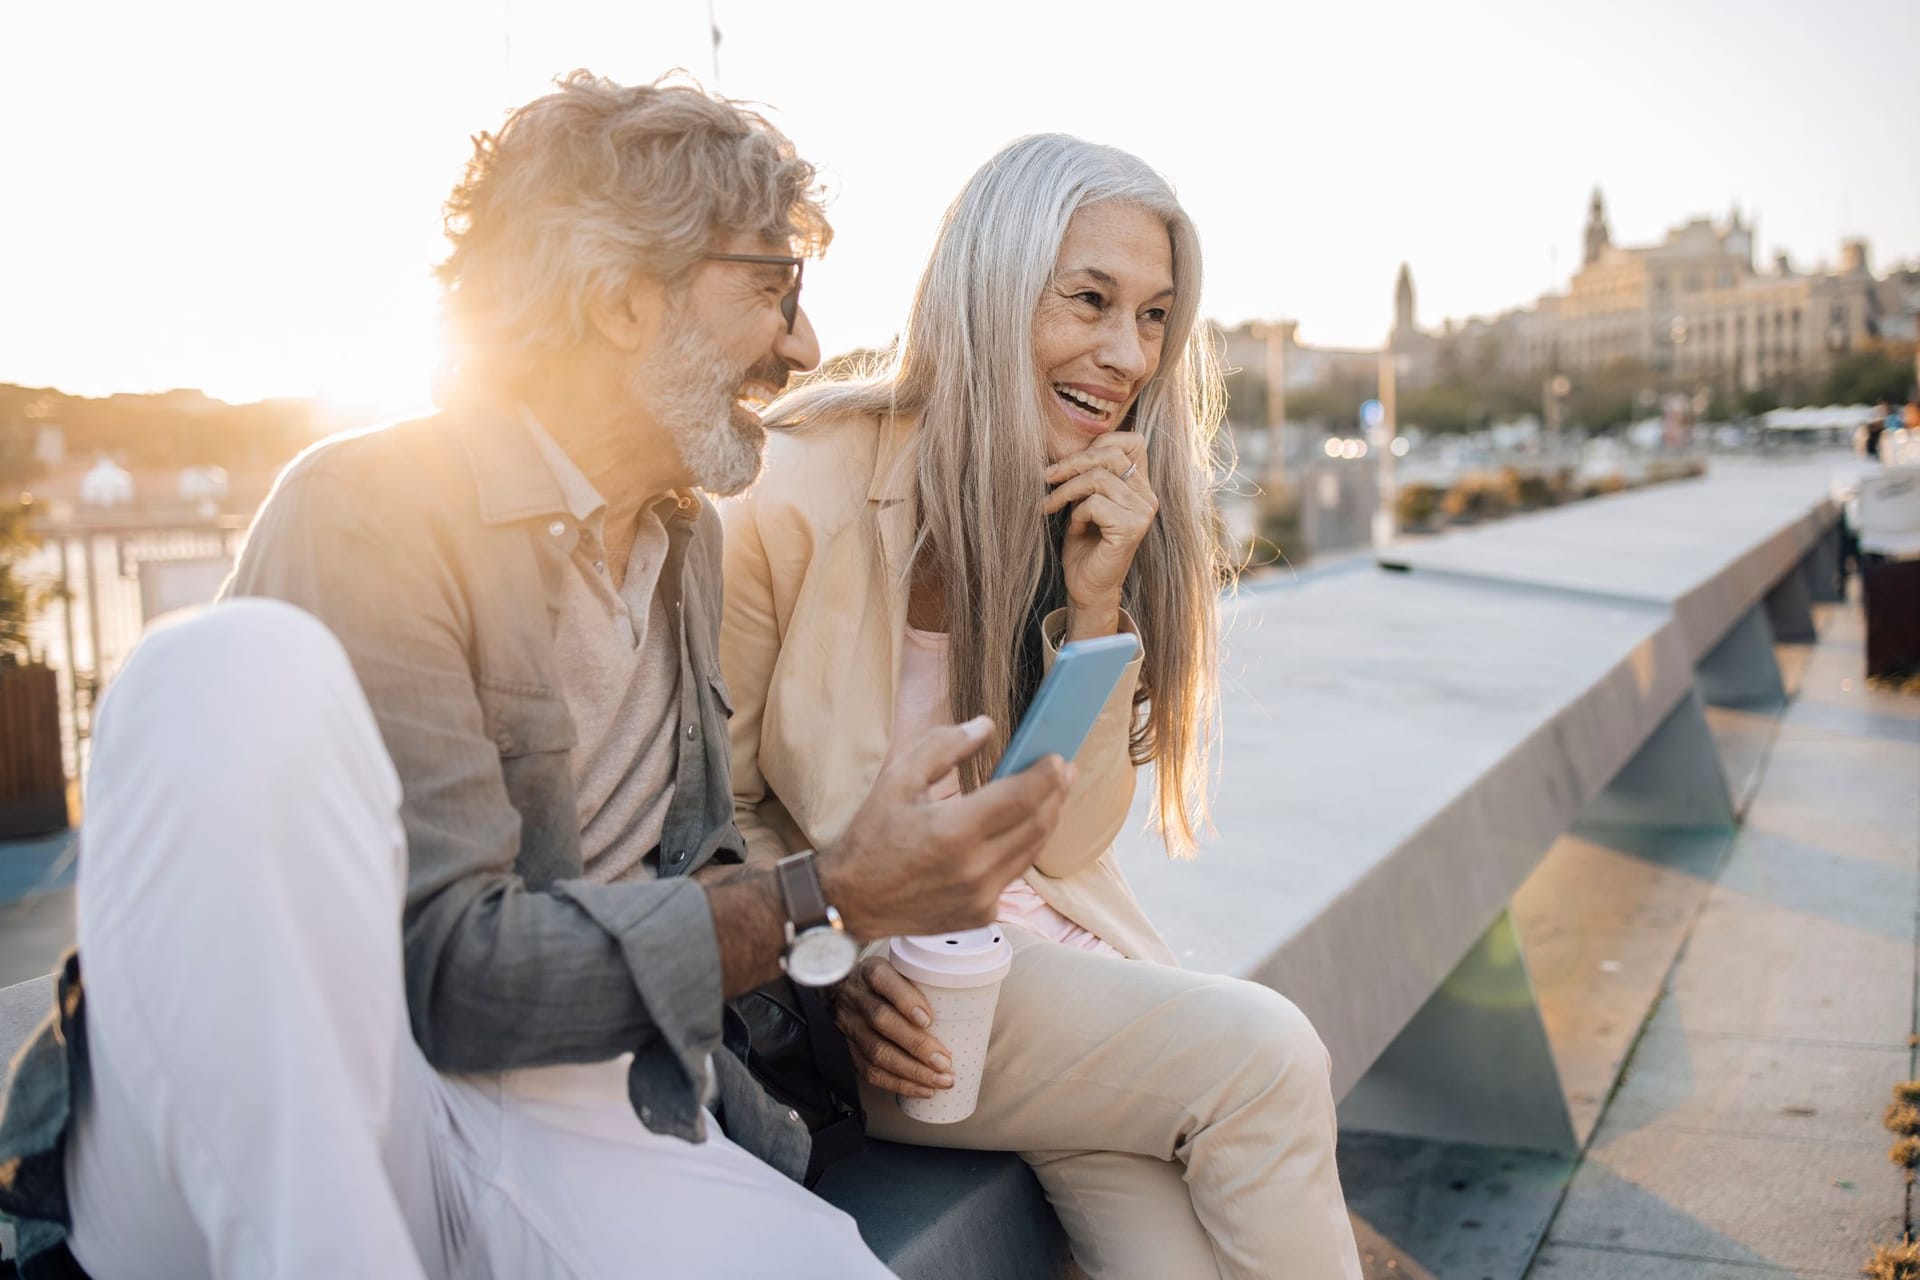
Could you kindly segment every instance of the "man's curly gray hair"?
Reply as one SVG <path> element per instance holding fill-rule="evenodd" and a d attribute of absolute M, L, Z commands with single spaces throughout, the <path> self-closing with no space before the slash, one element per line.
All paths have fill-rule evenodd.
<path fill-rule="evenodd" d="M 612 296 L 640 273 L 673 283 L 683 280 L 716 237 L 747 231 L 813 255 L 832 239 L 813 165 L 796 156 L 792 143 L 758 113 L 671 75 L 644 86 L 624 86 L 581 70 L 559 79 L 555 90 L 515 110 L 496 132 L 477 134 L 464 175 L 445 203 L 445 227 L 453 252 L 438 269 L 454 356 L 465 376 L 512 384 L 540 353 L 568 348 L 586 337 L 588 301 Z"/>

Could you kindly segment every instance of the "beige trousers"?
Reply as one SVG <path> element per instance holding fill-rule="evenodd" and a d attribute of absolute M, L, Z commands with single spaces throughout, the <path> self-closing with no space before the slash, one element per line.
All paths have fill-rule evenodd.
<path fill-rule="evenodd" d="M 862 1086 L 873 1136 L 918 1145 L 1018 1151 L 1032 1165 L 1069 1238 L 1077 1263 L 1096 1280 L 1359 1280 L 1361 1271 L 1334 1159 L 1336 1125 L 1327 1052 L 1305 1016 L 1285 998 L 1259 984 L 1081 951 L 1008 927 L 1016 954 L 997 1006 L 978 1107 L 969 1119 L 950 1125 L 928 1125 L 906 1117 L 893 1096 Z"/>

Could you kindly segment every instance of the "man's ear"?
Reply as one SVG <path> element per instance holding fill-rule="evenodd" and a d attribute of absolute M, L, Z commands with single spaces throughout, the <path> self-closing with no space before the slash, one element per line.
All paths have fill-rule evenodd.
<path fill-rule="evenodd" d="M 649 346 L 660 329 L 665 310 L 666 288 L 662 281 L 642 273 L 634 273 L 623 288 L 617 288 L 591 298 L 587 305 L 587 317 L 591 326 L 601 339 L 619 351 L 631 353 Z"/>

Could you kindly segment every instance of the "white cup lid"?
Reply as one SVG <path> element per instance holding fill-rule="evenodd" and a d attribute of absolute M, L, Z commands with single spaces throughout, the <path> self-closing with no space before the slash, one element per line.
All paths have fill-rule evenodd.
<path fill-rule="evenodd" d="M 892 964 L 910 979 L 939 987 L 958 988 L 990 985 L 1002 980 L 1011 967 L 1012 951 L 999 924 L 942 935 L 899 936 L 891 939 L 889 951 Z"/>

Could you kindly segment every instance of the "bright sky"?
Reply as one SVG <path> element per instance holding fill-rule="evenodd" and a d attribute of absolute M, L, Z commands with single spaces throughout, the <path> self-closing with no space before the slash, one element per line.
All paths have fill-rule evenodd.
<path fill-rule="evenodd" d="M 1735 200 L 1757 216 L 1762 257 L 1834 258 L 1842 235 L 1868 236 L 1877 268 L 1920 255 L 1920 147 L 1912 126 L 1920 8 L 1913 0 L 1616 0 L 1608 4 L 1486 0 L 1357 3 L 975 0 L 940 7 L 890 0 L 712 0 L 722 34 L 718 86 L 762 102 L 831 181 L 837 242 L 807 276 L 805 300 L 828 352 L 884 342 L 896 331 L 942 209 L 975 167 L 1014 135 L 1061 129 L 1132 149 L 1170 175 L 1199 224 L 1208 255 L 1207 313 L 1223 320 L 1291 315 L 1308 343 L 1375 344 L 1389 325 L 1396 266 L 1412 263 L 1422 323 L 1514 306 L 1562 283 L 1575 264 L 1589 189 L 1603 185 L 1617 241 L 1647 241 L 1690 214 L 1724 215 Z M 88 393 L 198 386 L 227 399 L 322 392 L 344 405 L 395 413 L 424 403 L 431 362 L 440 203 L 469 150 L 465 138 L 576 65 L 635 81 L 680 64 L 713 81 L 706 0 L 112 0 L 5 5 L 0 22 L 0 379 Z"/>

